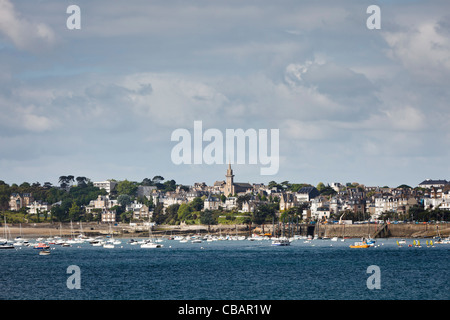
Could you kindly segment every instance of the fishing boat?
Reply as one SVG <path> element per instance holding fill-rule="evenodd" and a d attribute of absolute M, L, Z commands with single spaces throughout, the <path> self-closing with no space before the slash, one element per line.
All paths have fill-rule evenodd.
<path fill-rule="evenodd" d="M 374 246 L 376 241 L 377 240 L 371 239 L 373 238 L 369 238 L 364 241 L 364 242 L 368 244 L 370 246 Z"/>
<path fill-rule="evenodd" d="M 371 246 L 365 242 L 356 242 L 352 245 L 350 245 L 350 248 L 368 248 Z"/>

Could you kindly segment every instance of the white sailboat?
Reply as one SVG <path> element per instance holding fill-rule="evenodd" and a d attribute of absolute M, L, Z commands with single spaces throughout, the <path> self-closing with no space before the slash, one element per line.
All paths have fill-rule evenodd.
<path fill-rule="evenodd" d="M 149 238 L 145 243 L 141 244 L 140 248 L 160 248 L 164 246 L 160 244 L 153 241 L 152 236 L 151 230 L 151 226 L 150 221 L 148 222 L 149 228 Z"/>
<path fill-rule="evenodd" d="M 4 218 L 4 239 L 0 239 L 0 249 L 15 249 L 15 248 L 12 244 L 8 243 L 8 229 L 6 223 L 6 215 Z"/>

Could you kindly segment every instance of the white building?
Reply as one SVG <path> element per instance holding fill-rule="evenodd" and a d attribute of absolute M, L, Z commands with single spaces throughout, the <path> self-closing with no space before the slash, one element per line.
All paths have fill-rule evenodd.
<path fill-rule="evenodd" d="M 427 179 L 425 180 L 419 184 L 419 187 L 426 188 L 438 187 L 442 187 L 448 184 L 449 182 L 445 180 L 439 180 Z"/>
<path fill-rule="evenodd" d="M 39 201 L 35 201 L 28 205 L 27 204 L 28 211 L 27 209 L 28 214 L 37 214 L 38 212 L 41 214 L 46 211 L 46 212 L 50 212 L 52 206 L 47 203 L 42 203 Z"/>
<path fill-rule="evenodd" d="M 212 197 L 209 195 L 204 201 L 204 210 L 218 210 L 222 203 L 220 199 L 216 197 Z"/>
<path fill-rule="evenodd" d="M 117 184 L 118 183 L 114 181 L 110 181 L 109 180 L 105 181 L 99 182 L 94 182 L 94 186 L 99 188 L 101 189 L 105 189 L 108 193 L 109 194 L 114 188 Z"/>

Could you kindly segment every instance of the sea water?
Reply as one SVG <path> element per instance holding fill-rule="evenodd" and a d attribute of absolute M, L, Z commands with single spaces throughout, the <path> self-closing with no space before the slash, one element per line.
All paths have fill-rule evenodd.
<path fill-rule="evenodd" d="M 345 241 L 315 240 L 310 241 L 296 240 L 286 247 L 271 246 L 271 241 L 220 241 L 196 243 L 183 243 L 173 240 L 164 240 L 162 248 L 144 249 L 137 245 L 130 245 L 122 238 L 122 244 L 110 249 L 85 244 L 74 244 L 70 247 L 52 246 L 51 254 L 47 256 L 38 255 L 38 250 L 28 247 L 0 251 L 0 299 L 13 300 L 185 300 L 298 300 L 326 299 L 427 300 L 445 300 L 450 299 L 449 272 L 450 244 L 436 244 L 432 247 L 427 247 L 423 239 L 421 248 L 405 245 L 398 247 L 395 239 L 378 239 L 374 248 L 348 248 L 354 241 L 349 238 Z M 367 283 L 372 274 L 368 270 L 369 266 L 379 266 L 379 289 L 370 289 Z M 68 271 L 69 266 L 77 266 L 79 270 L 79 289 L 71 289 L 67 282 L 72 273 Z"/>

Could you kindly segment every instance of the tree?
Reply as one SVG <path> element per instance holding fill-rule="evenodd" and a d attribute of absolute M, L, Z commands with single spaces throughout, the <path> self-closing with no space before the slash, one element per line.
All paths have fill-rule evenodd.
<path fill-rule="evenodd" d="M 152 218 L 152 221 L 158 224 L 162 224 L 165 219 L 165 217 L 163 213 L 164 209 L 163 203 L 157 203 L 154 210 Z"/>
<path fill-rule="evenodd" d="M 239 195 L 236 201 L 237 206 L 240 211 L 242 208 L 243 203 L 247 202 L 251 199 L 251 195 L 247 193 L 247 194 L 240 196 Z"/>
<path fill-rule="evenodd" d="M 69 210 L 69 219 L 72 221 L 78 221 L 81 216 L 82 212 L 81 208 L 77 205 L 75 201 L 72 203 L 72 207 Z"/>
<path fill-rule="evenodd" d="M 120 221 L 125 223 L 130 222 L 131 219 L 133 215 L 134 214 L 130 211 L 126 211 L 128 212 L 124 212 L 119 215 L 119 217 Z"/>
<path fill-rule="evenodd" d="M 202 210 L 204 206 L 204 201 L 199 197 L 195 197 L 189 204 L 189 206 L 195 211 L 200 211 Z"/>
<path fill-rule="evenodd" d="M 153 182 L 152 179 L 148 178 L 144 178 L 140 184 L 143 186 L 153 186 Z"/>
<path fill-rule="evenodd" d="M 76 178 L 77 184 L 77 186 L 81 187 L 85 187 L 87 185 L 88 179 L 85 177 L 78 177 Z"/>
<path fill-rule="evenodd" d="M 118 182 L 118 183 L 116 187 L 117 194 L 121 195 L 124 194 L 131 196 L 133 196 L 136 194 L 137 188 L 138 187 L 136 183 L 126 180 L 125 180 Z"/>
<path fill-rule="evenodd" d="M 282 188 L 282 186 L 274 181 L 270 181 L 268 185 L 268 187 L 269 189 L 276 188 L 277 190 Z"/>
<path fill-rule="evenodd" d="M 326 187 L 323 182 L 319 182 L 316 188 L 320 193 L 325 187 Z"/>
<path fill-rule="evenodd" d="M 258 206 L 255 210 L 252 215 L 252 222 L 258 225 L 262 225 L 263 227 L 263 234 L 264 232 L 264 224 L 267 218 L 276 216 L 275 215 L 275 205 L 273 204 L 263 204 Z"/>
<path fill-rule="evenodd" d="M 59 179 L 60 186 L 63 190 L 64 189 L 66 188 L 68 183 L 68 179 L 67 176 L 60 176 Z"/>
<path fill-rule="evenodd" d="M 218 224 L 214 218 L 213 213 L 211 210 L 207 209 L 200 214 L 200 223 L 204 225 L 208 225 L 208 232 L 210 232 L 210 225 Z"/>
<path fill-rule="evenodd" d="M 159 183 L 162 183 L 160 182 L 164 180 L 165 179 L 161 176 L 157 175 L 158 176 L 154 176 L 152 180 L 153 184 L 155 185 Z"/>
<path fill-rule="evenodd" d="M 191 218 L 191 214 L 192 210 L 190 206 L 186 204 L 182 204 L 180 205 L 179 206 L 177 212 L 178 221 L 183 221 L 187 220 Z"/>
<path fill-rule="evenodd" d="M 125 209 L 125 207 L 131 203 L 131 197 L 127 194 L 122 194 L 118 196 L 117 201 L 120 206 L 124 209 Z"/>
<path fill-rule="evenodd" d="M 175 191 L 176 189 L 176 184 L 175 180 L 172 179 L 172 180 L 165 181 L 162 188 L 164 192 Z"/>
<path fill-rule="evenodd" d="M 325 186 L 325 187 L 320 190 L 319 189 L 320 194 L 329 196 L 330 195 L 335 195 L 337 193 L 333 188 L 329 186 Z"/>
<path fill-rule="evenodd" d="M 50 189 L 52 187 L 52 183 L 48 182 L 45 182 L 43 186 L 45 190 L 46 189 Z"/>
<path fill-rule="evenodd" d="M 9 201 L 11 193 L 9 186 L 2 181 L 1 182 L 3 183 L 0 183 L 0 210 L 7 210 L 9 207 Z"/>
<path fill-rule="evenodd" d="M 68 175 L 67 177 L 68 183 L 72 182 L 72 184 L 75 180 L 75 177 L 72 175 Z"/>
<path fill-rule="evenodd" d="M 55 205 L 51 207 L 51 211 L 50 211 L 52 220 L 53 219 L 56 219 L 57 221 L 61 222 L 64 220 L 65 216 L 63 208 L 59 205 Z"/>

